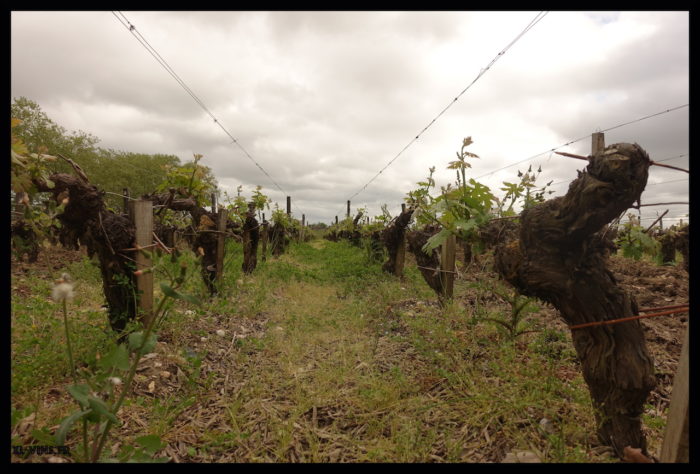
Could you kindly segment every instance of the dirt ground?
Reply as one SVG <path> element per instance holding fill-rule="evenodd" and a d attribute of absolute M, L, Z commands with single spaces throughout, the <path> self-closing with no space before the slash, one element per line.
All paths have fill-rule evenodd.
<path fill-rule="evenodd" d="M 622 287 L 634 296 L 640 309 L 683 304 L 689 303 L 688 273 L 684 269 L 682 263 L 672 266 L 658 266 L 648 261 L 642 260 L 637 261 L 617 255 L 609 257 L 608 267 Z M 654 408 L 653 415 L 658 416 L 668 409 L 675 374 L 677 369 L 685 335 L 688 324 L 689 313 L 680 313 L 665 316 L 646 318 L 639 320 L 644 328 L 648 350 L 653 357 L 657 384 L 648 401 Z M 548 305 L 543 305 L 541 311 L 534 316 L 550 327 L 564 331 L 568 328 L 555 309 Z M 490 262 L 486 261 L 476 261 L 480 271 L 471 274 L 469 268 L 464 268 L 461 277 L 467 280 L 476 281 L 483 277 L 483 273 Z M 468 292 L 463 298 L 473 298 L 474 292 Z M 497 278 L 495 272 L 488 276 Z"/>

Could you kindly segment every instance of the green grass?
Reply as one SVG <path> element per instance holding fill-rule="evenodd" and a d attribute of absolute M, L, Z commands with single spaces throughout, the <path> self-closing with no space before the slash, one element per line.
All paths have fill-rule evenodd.
<path fill-rule="evenodd" d="M 200 307 L 177 301 L 158 330 L 160 340 L 168 342 L 159 351 L 161 361 L 170 353 L 186 378 L 180 387 L 155 397 L 133 396 L 124 408 L 126 424 L 113 435 L 125 444 L 144 434 L 155 434 L 174 447 L 184 442 L 181 461 L 292 462 L 470 462 L 499 461 L 508 451 L 536 449 L 545 462 L 600 462 L 588 452 L 595 428 L 590 399 L 567 334 L 548 329 L 510 341 L 491 323 L 482 320 L 458 298 L 442 310 L 417 269 L 407 264 L 403 280 L 384 273 L 380 263 L 369 263 L 364 250 L 346 244 L 316 240 L 306 243 L 292 243 L 287 254 L 261 262 L 251 276 L 241 274 L 241 244 L 228 241 L 224 277 L 217 297 L 210 298 L 201 280 L 197 260 L 186 250 L 180 259 L 188 264 L 188 278 L 181 291 L 201 297 Z M 59 307 L 48 300 L 52 281 L 26 277 L 33 293 L 25 297 L 12 293 L 12 393 L 13 423 L 41 407 L 35 426 L 48 430 L 74 408 L 65 396 L 48 408 L 38 401 L 53 386 L 63 390 L 69 380 Z M 69 306 L 77 359 L 89 366 L 111 343 L 106 314 L 99 311 L 102 299 L 99 271 L 87 259 L 68 269 L 83 290 Z M 545 417 L 554 422 L 554 434 L 542 433 L 538 422 Z M 172 274 L 180 265 L 163 255 L 160 261 Z M 454 294 L 466 291 L 467 284 L 459 280 Z M 216 338 L 216 329 L 225 329 L 226 338 Z M 134 416 L 147 424 L 133 424 Z M 156 273 L 159 282 L 165 273 Z"/>

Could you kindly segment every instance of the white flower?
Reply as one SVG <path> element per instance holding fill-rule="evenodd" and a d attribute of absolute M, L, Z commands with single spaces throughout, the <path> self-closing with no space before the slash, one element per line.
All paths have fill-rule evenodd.
<path fill-rule="evenodd" d="M 122 384 L 122 380 L 118 377 L 111 377 L 108 379 L 111 384 L 117 386 Z"/>
<path fill-rule="evenodd" d="M 216 331 L 216 334 L 221 337 L 224 337 L 225 335 L 225 331 L 221 329 L 220 329 Z"/>
<path fill-rule="evenodd" d="M 73 288 L 73 284 L 69 282 L 71 282 L 71 277 L 67 273 L 63 273 L 60 278 L 56 280 L 56 284 L 53 288 L 52 293 L 52 299 L 56 302 L 70 301 L 74 297 Z"/>

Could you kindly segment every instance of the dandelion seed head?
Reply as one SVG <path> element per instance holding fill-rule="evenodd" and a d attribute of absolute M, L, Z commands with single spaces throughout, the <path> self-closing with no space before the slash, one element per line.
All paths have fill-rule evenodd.
<path fill-rule="evenodd" d="M 52 299 L 56 302 L 71 301 L 74 295 L 73 290 L 73 285 L 62 279 L 53 287 L 52 294 Z"/>

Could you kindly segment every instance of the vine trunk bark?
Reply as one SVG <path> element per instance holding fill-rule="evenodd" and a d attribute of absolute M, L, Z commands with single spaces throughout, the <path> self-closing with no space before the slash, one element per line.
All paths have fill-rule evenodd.
<path fill-rule="evenodd" d="M 605 231 L 607 224 L 638 200 L 646 184 L 650 162 L 647 154 L 639 145 L 622 143 L 610 146 L 590 158 L 589 165 L 570 186 L 566 196 L 553 199 L 522 212 L 519 238 L 498 244 L 496 252 L 496 266 L 501 276 L 525 295 L 537 297 L 554 305 L 568 325 L 621 318 L 638 314 L 636 299 L 620 287 L 605 262 L 613 245 Z M 612 325 L 602 325 L 572 330 L 573 343 L 582 365 L 582 371 L 593 401 L 600 440 L 613 448 L 622 459 L 625 446 L 640 448 L 646 455 L 646 441 L 642 431 L 641 420 L 644 404 L 655 383 L 653 363 L 647 349 L 641 324 L 636 320 Z"/>
<path fill-rule="evenodd" d="M 401 248 L 405 241 L 406 229 L 411 220 L 414 210 L 410 208 L 403 212 L 386 228 L 382 231 L 381 238 L 387 250 L 388 256 L 388 260 L 383 264 L 382 269 L 386 272 L 399 276 L 402 274 L 402 268 L 396 268 L 399 264 L 403 267 L 403 261 L 397 261 L 397 257 L 400 251 L 405 251 L 405 247 Z"/>

